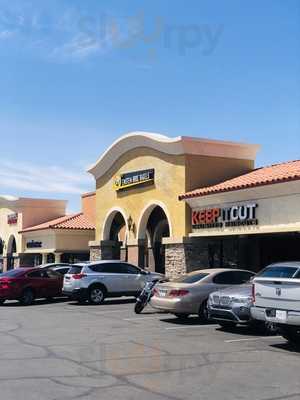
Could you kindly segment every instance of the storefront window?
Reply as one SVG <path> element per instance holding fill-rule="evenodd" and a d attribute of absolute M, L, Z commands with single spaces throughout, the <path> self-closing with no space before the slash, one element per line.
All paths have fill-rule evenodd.
<path fill-rule="evenodd" d="M 55 263 L 55 256 L 52 252 L 51 254 L 48 254 L 47 257 L 47 263 Z"/>
<path fill-rule="evenodd" d="M 238 268 L 238 256 L 239 252 L 238 237 L 233 237 L 231 238 L 227 238 L 215 239 L 211 240 L 208 246 L 208 252 L 209 268 Z"/>

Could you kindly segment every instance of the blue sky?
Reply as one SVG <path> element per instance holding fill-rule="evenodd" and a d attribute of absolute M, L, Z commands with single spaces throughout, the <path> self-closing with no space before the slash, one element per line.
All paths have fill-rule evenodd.
<path fill-rule="evenodd" d="M 69 209 L 75 212 L 79 207 L 79 193 L 94 189 L 93 180 L 85 171 L 116 138 L 129 131 L 138 130 L 157 132 L 172 136 L 185 135 L 257 143 L 263 146 L 257 160 L 257 166 L 281 161 L 300 158 L 300 0 L 191 0 L 187 1 L 99 0 L 35 0 L 0 0 L 0 193 L 24 196 L 62 198 L 70 200 Z"/>

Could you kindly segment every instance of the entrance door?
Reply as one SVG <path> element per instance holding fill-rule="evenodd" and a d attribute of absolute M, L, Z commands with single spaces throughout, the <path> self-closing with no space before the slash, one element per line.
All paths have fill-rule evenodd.
<path fill-rule="evenodd" d="M 139 239 L 144 239 L 144 243 L 141 247 L 139 253 L 139 264 L 141 267 L 148 266 L 149 270 L 164 274 L 165 272 L 165 247 L 162 242 L 163 238 L 170 236 L 170 230 L 168 220 L 166 215 L 163 209 L 159 206 L 154 206 L 149 216 L 147 223 L 145 227 L 145 237 Z M 145 250 L 145 245 L 147 247 Z"/>

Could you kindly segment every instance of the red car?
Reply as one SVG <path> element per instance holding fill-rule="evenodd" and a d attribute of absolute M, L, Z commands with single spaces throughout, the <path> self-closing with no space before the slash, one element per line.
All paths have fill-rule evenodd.
<path fill-rule="evenodd" d="M 0 274 L 0 304 L 3 304 L 7 300 L 19 300 L 22 305 L 29 305 L 33 303 L 36 298 L 44 298 L 51 299 L 62 295 L 63 277 L 61 274 L 51 270 L 45 270 L 37 268 L 17 268 L 4 273 Z"/>

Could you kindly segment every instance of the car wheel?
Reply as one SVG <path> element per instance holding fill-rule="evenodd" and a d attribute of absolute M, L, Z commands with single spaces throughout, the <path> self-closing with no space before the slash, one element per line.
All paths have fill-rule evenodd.
<path fill-rule="evenodd" d="M 265 322 L 265 331 L 270 334 L 277 334 L 279 332 L 279 328 L 278 327 L 275 323 L 269 322 Z"/>
<path fill-rule="evenodd" d="M 34 298 L 35 298 L 33 290 L 29 288 L 28 288 L 24 290 L 21 296 L 20 301 L 21 305 L 27 306 L 32 304 L 34 302 Z"/>
<path fill-rule="evenodd" d="M 227 329 L 231 329 L 236 327 L 236 323 L 229 321 L 217 321 L 217 322 L 222 328 Z"/>
<path fill-rule="evenodd" d="M 99 286 L 94 286 L 90 288 L 89 293 L 89 303 L 95 305 L 97 305 L 102 304 L 105 298 L 105 291 L 103 287 Z"/>
<path fill-rule="evenodd" d="M 207 322 L 209 319 L 209 315 L 208 311 L 207 300 L 206 300 L 204 301 L 203 301 L 199 308 L 198 316 L 202 323 L 203 322 Z"/>
<path fill-rule="evenodd" d="M 268 333 L 272 333 L 272 331 L 275 335 L 275 330 L 274 326 L 275 325 L 270 322 L 260 321 L 254 320 L 250 320 L 250 321 L 248 325 L 251 330 L 260 334 L 264 335 Z"/>
<path fill-rule="evenodd" d="M 292 344 L 298 346 L 300 345 L 300 328 L 298 327 L 294 327 L 289 326 L 285 327 L 281 327 L 281 332 L 282 336 Z"/>
<path fill-rule="evenodd" d="M 189 318 L 189 314 L 182 314 L 176 313 L 174 314 L 178 319 L 183 321 L 188 319 Z"/>

